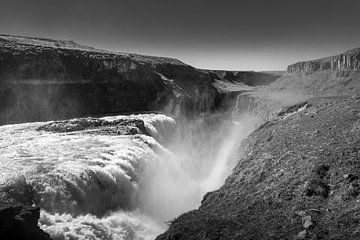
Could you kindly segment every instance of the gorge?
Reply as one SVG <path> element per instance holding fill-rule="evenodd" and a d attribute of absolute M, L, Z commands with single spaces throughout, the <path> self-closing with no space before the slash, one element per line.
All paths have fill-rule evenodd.
<path fill-rule="evenodd" d="M 74 42 L 5 35 L 0 35 L 0 170 L 0 201 L 5 207 L 0 210 L 1 239 L 11 236 L 14 226 L 20 231 L 28 231 L 22 225 L 7 225 L 7 220 L 30 215 L 22 214 L 20 208 L 41 207 L 40 213 L 30 210 L 36 216 L 31 218 L 31 232 L 40 235 L 23 234 L 24 239 L 162 239 L 166 240 L 197 239 L 356 239 L 359 235 L 358 221 L 360 140 L 360 90 L 359 48 L 337 56 L 289 65 L 287 72 L 261 72 L 212 70 L 198 69 L 175 59 L 105 51 L 81 45 Z M 34 219 L 39 220 L 39 226 L 47 235 L 34 225 Z"/>

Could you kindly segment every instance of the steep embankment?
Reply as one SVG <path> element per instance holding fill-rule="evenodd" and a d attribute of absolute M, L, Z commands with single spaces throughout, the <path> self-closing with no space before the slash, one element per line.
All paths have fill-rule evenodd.
<path fill-rule="evenodd" d="M 205 196 L 199 209 L 183 215 L 173 221 L 168 232 L 162 235 L 157 239 L 198 239 L 344 239 L 358 239 L 360 235 L 358 225 L 358 215 L 360 211 L 358 204 L 360 190 L 359 186 L 360 130 L 360 97 L 348 98 L 338 98 L 314 99 L 280 113 L 277 118 L 267 123 L 254 132 L 247 141 L 245 153 L 231 175 L 219 190 L 209 193 Z"/>
<path fill-rule="evenodd" d="M 208 74 L 198 70 L 175 59 L 144 56 L 132 54 L 116 53 L 99 50 L 77 44 L 71 41 L 60 41 L 45 39 L 0 35 L 0 102 L 0 124 L 15 122 L 21 122 L 54 119 L 62 119 L 77 116 L 106 114 L 124 112 L 163 110 L 170 113 L 177 114 L 185 112 L 189 114 L 200 112 L 209 111 L 215 107 L 219 100 L 220 95 L 212 85 L 213 80 Z"/>

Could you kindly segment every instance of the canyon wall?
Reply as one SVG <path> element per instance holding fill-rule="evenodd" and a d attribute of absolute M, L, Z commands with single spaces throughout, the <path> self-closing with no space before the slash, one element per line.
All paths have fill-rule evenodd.
<path fill-rule="evenodd" d="M 228 101 L 224 93 L 213 83 L 218 82 L 236 85 L 240 84 L 249 87 L 271 84 L 284 73 L 275 72 L 230 71 L 197 69 L 176 59 L 106 51 L 78 44 L 72 41 L 64 41 L 39 38 L 4 35 L 0 35 L 0 124 L 36 121 L 64 119 L 74 117 L 149 111 L 160 111 L 176 115 L 192 116 L 200 113 L 209 112 L 222 107 L 224 101 Z"/>
<path fill-rule="evenodd" d="M 71 41 L 60 41 L 45 39 L 0 35 L 0 124 L 33 121 L 61 119 L 79 116 L 162 110 L 174 114 L 179 114 L 183 112 L 190 114 L 209 111 L 215 107 L 220 97 L 219 93 L 212 85 L 213 80 L 208 74 L 198 70 L 175 59 L 145 56 L 133 54 L 117 53 L 99 50 L 77 44 Z"/>
<path fill-rule="evenodd" d="M 294 91 L 303 93 L 314 96 L 327 96 L 342 95 L 351 96 L 360 92 L 360 47 L 346 52 L 345 53 L 330 57 L 323 58 L 316 60 L 295 63 L 287 67 L 288 72 L 279 78 L 274 82 L 270 84 L 270 90 Z"/>
<path fill-rule="evenodd" d="M 360 187 L 359 183 L 360 125 L 360 95 L 352 97 L 333 97 L 312 99 L 290 107 L 281 112 L 274 118 L 257 129 L 244 141 L 242 146 L 234 157 L 238 159 L 237 165 L 220 189 L 205 194 L 200 207 L 196 210 L 190 211 L 172 220 L 168 230 L 156 239 L 160 240 L 257 239 L 297 239 L 360 239 L 358 223 Z"/>
<path fill-rule="evenodd" d="M 300 62 L 290 65 L 289 65 L 287 69 L 288 73 L 309 73 L 319 71 L 323 71 L 330 70 L 334 71 L 355 70 L 360 70 L 360 48 L 356 48 L 345 52 L 345 53 L 330 57 L 322 58 L 317 60 Z"/>
<path fill-rule="evenodd" d="M 244 71 L 234 71 L 214 70 L 205 70 L 215 79 L 219 79 L 229 81 L 235 83 L 241 83 L 250 86 L 258 86 L 267 85 L 273 82 L 277 79 L 283 75 L 283 72 L 266 72 Z"/>
<path fill-rule="evenodd" d="M 237 165 L 221 187 L 217 190 L 205 194 L 199 208 L 183 214 L 172 220 L 168 230 L 156 238 L 160 240 L 223 239 L 360 239 L 357 218 L 359 209 L 356 204 L 359 200 L 360 192 L 359 184 L 360 174 L 359 170 L 360 102 L 360 83 L 359 48 L 334 57 L 293 64 L 288 67 L 288 73 L 284 74 L 269 85 L 237 96 L 238 100 L 235 108 L 239 111 L 245 109 L 261 114 L 266 123 L 262 125 L 245 140 L 232 157 L 236 159 Z M 288 102 L 290 106 L 271 107 L 273 99 L 279 102 Z"/>

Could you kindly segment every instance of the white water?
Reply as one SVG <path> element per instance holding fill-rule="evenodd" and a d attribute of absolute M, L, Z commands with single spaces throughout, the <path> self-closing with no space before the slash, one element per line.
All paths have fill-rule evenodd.
<path fill-rule="evenodd" d="M 117 136 L 87 134 L 82 131 L 69 133 L 53 133 L 35 130 L 45 123 L 31 123 L 0 126 L 0 201 L 14 201 L 39 205 L 45 210 L 41 212 L 40 227 L 51 234 L 53 239 L 152 239 L 167 228 L 165 223 L 184 212 L 198 207 L 204 193 L 219 188 L 230 173 L 239 157 L 234 154 L 241 141 L 255 128 L 256 119 L 249 115 L 240 115 L 227 120 L 218 115 L 213 124 L 203 119 L 177 123 L 170 117 L 159 114 L 143 114 L 130 117 L 142 119 L 150 136 L 143 135 Z M 103 118 L 109 121 L 127 117 L 121 116 Z"/>

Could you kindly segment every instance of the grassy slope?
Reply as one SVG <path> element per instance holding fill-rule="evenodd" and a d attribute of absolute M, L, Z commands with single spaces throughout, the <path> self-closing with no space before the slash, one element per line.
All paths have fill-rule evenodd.
<path fill-rule="evenodd" d="M 317 96 L 345 95 L 352 95 L 360 93 L 360 71 L 324 71 L 322 72 L 316 72 L 309 74 L 288 74 L 283 76 L 276 81 L 270 85 L 270 89 L 275 90 L 283 90 L 285 91 L 294 90 Z"/>

